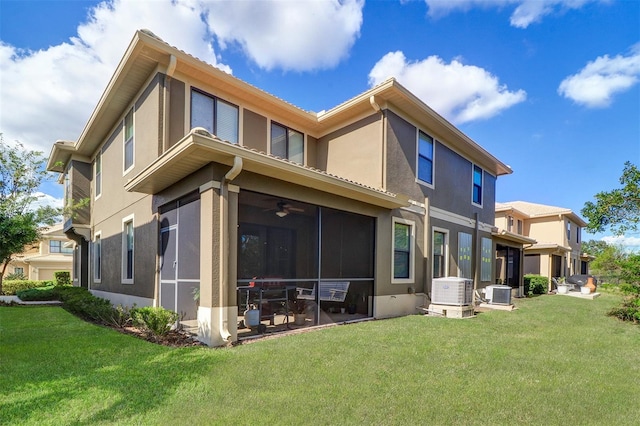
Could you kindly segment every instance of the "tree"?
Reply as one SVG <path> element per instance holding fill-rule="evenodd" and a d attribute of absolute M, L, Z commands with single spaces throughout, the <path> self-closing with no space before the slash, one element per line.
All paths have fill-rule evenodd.
<path fill-rule="evenodd" d="M 0 132 L 0 294 L 2 294 L 2 278 L 13 255 L 20 253 L 24 250 L 25 245 L 37 242 L 46 226 L 53 224 L 60 215 L 61 211 L 50 206 L 44 206 L 33 209 L 31 204 L 39 198 L 34 193 L 48 174 L 44 167 L 46 161 L 41 152 L 28 150 L 18 141 L 12 146 L 5 143 Z"/>
<path fill-rule="evenodd" d="M 592 256 L 597 257 L 603 253 L 609 246 L 605 241 L 599 240 L 589 240 L 581 244 L 581 248 L 582 252 Z"/>
<path fill-rule="evenodd" d="M 621 235 L 626 231 L 636 231 L 640 223 L 640 169 L 630 162 L 626 162 L 620 181 L 623 187 L 607 192 L 600 192 L 595 195 L 595 202 L 588 201 L 582 210 L 582 215 L 588 220 L 587 231 L 591 233 L 602 232 L 609 228 L 614 234 Z"/>

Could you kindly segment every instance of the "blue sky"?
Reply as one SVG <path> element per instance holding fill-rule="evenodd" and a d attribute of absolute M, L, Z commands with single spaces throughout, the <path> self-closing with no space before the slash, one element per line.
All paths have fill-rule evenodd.
<path fill-rule="evenodd" d="M 171 44 L 304 109 L 318 111 L 329 109 L 392 76 L 494 155 L 513 168 L 514 174 L 497 179 L 497 200 L 503 202 L 519 200 L 571 208 L 577 213 L 596 192 L 617 188 L 625 160 L 640 164 L 640 2 L 635 0 L 504 0 L 324 1 L 228 2 L 196 0 L 108 1 L 26 1 L 0 0 L 0 129 L 6 141 L 21 140 L 26 146 L 48 152 L 57 139 L 76 140 L 137 28 L 147 28 Z M 43 184 L 44 199 L 59 203 L 63 190 L 58 184 Z M 624 239 L 610 240 L 640 248 L 640 234 L 628 235 Z M 585 235 L 584 239 L 606 237 Z"/>

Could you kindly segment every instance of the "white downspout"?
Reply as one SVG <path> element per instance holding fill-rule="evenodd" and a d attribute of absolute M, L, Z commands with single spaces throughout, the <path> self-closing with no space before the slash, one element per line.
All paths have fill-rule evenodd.
<path fill-rule="evenodd" d="M 220 187 L 220 234 L 219 267 L 220 272 L 219 287 L 220 303 L 219 316 L 219 332 L 223 341 L 227 342 L 231 336 L 228 330 L 227 297 L 228 275 L 227 267 L 229 246 L 228 219 L 228 184 L 238 176 L 242 170 L 243 162 L 241 157 L 235 156 L 232 168 L 227 172 L 222 180 Z"/>

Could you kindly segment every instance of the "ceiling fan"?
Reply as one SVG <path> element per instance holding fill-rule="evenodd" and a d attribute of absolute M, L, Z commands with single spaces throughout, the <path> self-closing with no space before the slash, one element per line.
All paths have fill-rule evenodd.
<path fill-rule="evenodd" d="M 291 213 L 292 212 L 304 212 L 304 209 L 294 207 L 290 204 L 284 201 L 281 200 L 277 202 L 276 207 L 275 209 L 268 209 L 265 211 L 275 210 L 275 214 L 279 217 L 284 217 Z"/>

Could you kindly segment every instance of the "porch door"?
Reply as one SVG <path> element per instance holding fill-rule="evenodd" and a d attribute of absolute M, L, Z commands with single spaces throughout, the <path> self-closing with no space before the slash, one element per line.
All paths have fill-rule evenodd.
<path fill-rule="evenodd" d="M 160 250 L 160 306 L 178 313 L 181 322 L 188 326 L 197 319 L 197 312 L 200 283 L 199 275 L 200 271 L 200 200 L 198 194 L 194 194 L 162 207 L 160 211 Z"/>

